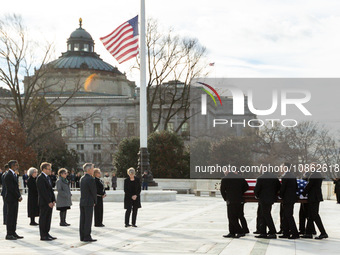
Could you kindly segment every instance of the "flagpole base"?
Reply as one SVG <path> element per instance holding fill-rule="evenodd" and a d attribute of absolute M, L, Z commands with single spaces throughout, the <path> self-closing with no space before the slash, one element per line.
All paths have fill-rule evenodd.
<path fill-rule="evenodd" d="M 154 186 L 152 187 L 158 186 L 158 182 L 157 184 L 153 179 L 153 176 L 151 171 L 150 169 L 149 156 L 148 149 L 146 148 L 140 148 L 140 150 L 138 154 L 139 158 L 138 163 L 138 169 L 140 179 L 141 177 L 145 171 L 148 172 L 149 175 L 148 186 Z"/>

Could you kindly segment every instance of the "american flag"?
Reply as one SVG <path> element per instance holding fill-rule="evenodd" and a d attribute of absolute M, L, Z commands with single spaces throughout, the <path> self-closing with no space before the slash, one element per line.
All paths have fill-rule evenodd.
<path fill-rule="evenodd" d="M 254 191 L 254 190 L 256 183 L 256 179 L 246 179 L 247 182 L 249 186 L 249 188 L 244 194 L 244 196 L 251 196 L 251 197 L 255 196 Z"/>
<path fill-rule="evenodd" d="M 106 36 L 100 38 L 105 47 L 118 62 L 120 64 L 138 55 L 138 14 L 137 16 L 129 20 L 121 25 L 117 28 L 111 33 Z"/>

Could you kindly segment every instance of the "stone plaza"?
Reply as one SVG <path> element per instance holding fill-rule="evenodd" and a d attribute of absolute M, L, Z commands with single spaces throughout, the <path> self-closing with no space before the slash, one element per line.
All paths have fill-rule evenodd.
<path fill-rule="evenodd" d="M 138 213 L 137 222 L 138 228 L 124 228 L 124 211 L 122 202 L 104 202 L 104 228 L 93 227 L 91 235 L 99 241 L 92 243 L 84 243 L 79 241 L 79 202 L 74 202 L 72 208 L 68 211 L 67 222 L 72 225 L 68 227 L 59 227 L 59 212 L 54 209 L 52 218 L 51 235 L 56 236 L 57 240 L 50 242 L 43 242 L 39 240 L 39 228 L 29 225 L 26 208 L 27 204 L 27 198 L 24 194 L 24 201 L 19 204 L 19 211 L 17 233 L 24 236 L 23 240 L 9 241 L 5 240 L 6 230 L 5 226 L 1 225 L 0 254 L 87 254 L 215 254 L 244 255 L 248 254 L 255 255 L 268 254 L 300 255 L 309 254 L 339 254 L 340 232 L 339 228 L 340 224 L 339 214 L 340 210 L 340 205 L 333 200 L 327 200 L 321 203 L 320 214 L 330 238 L 322 240 L 300 239 L 296 240 L 278 239 L 272 240 L 256 239 L 252 233 L 255 229 L 257 203 L 247 203 L 245 207 L 245 214 L 251 233 L 241 239 L 226 239 L 221 236 L 228 233 L 228 222 L 226 218 L 226 206 L 221 196 L 213 197 L 204 196 L 196 197 L 191 194 L 177 194 L 176 201 L 162 202 L 144 202 Z M 273 216 L 277 229 L 279 226 L 279 204 L 275 204 L 272 211 Z M 298 212 L 299 206 L 295 204 L 295 218 L 298 224 Z M 2 209 L 2 199 L 0 205 Z"/>

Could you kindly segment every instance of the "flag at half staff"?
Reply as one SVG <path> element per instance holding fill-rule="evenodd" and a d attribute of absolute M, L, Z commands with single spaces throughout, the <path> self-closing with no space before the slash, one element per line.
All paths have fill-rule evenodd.
<path fill-rule="evenodd" d="M 106 36 L 100 38 L 104 46 L 118 62 L 120 64 L 138 55 L 138 14 L 137 16 L 129 20 L 121 25 L 117 28 L 111 33 Z"/>

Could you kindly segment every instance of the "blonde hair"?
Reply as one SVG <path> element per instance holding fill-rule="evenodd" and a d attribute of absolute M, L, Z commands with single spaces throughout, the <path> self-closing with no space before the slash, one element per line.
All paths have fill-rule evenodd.
<path fill-rule="evenodd" d="M 100 173 L 102 171 L 98 168 L 94 168 L 94 172 L 93 175 L 95 176 L 96 173 Z"/>
<path fill-rule="evenodd" d="M 68 173 L 68 170 L 65 168 L 61 168 L 60 170 L 59 168 L 58 175 L 59 176 L 61 176 L 61 174 L 66 173 Z"/>
<path fill-rule="evenodd" d="M 135 169 L 132 167 L 128 169 L 127 168 L 127 173 L 128 175 L 133 173 L 134 175 L 136 173 Z"/>

